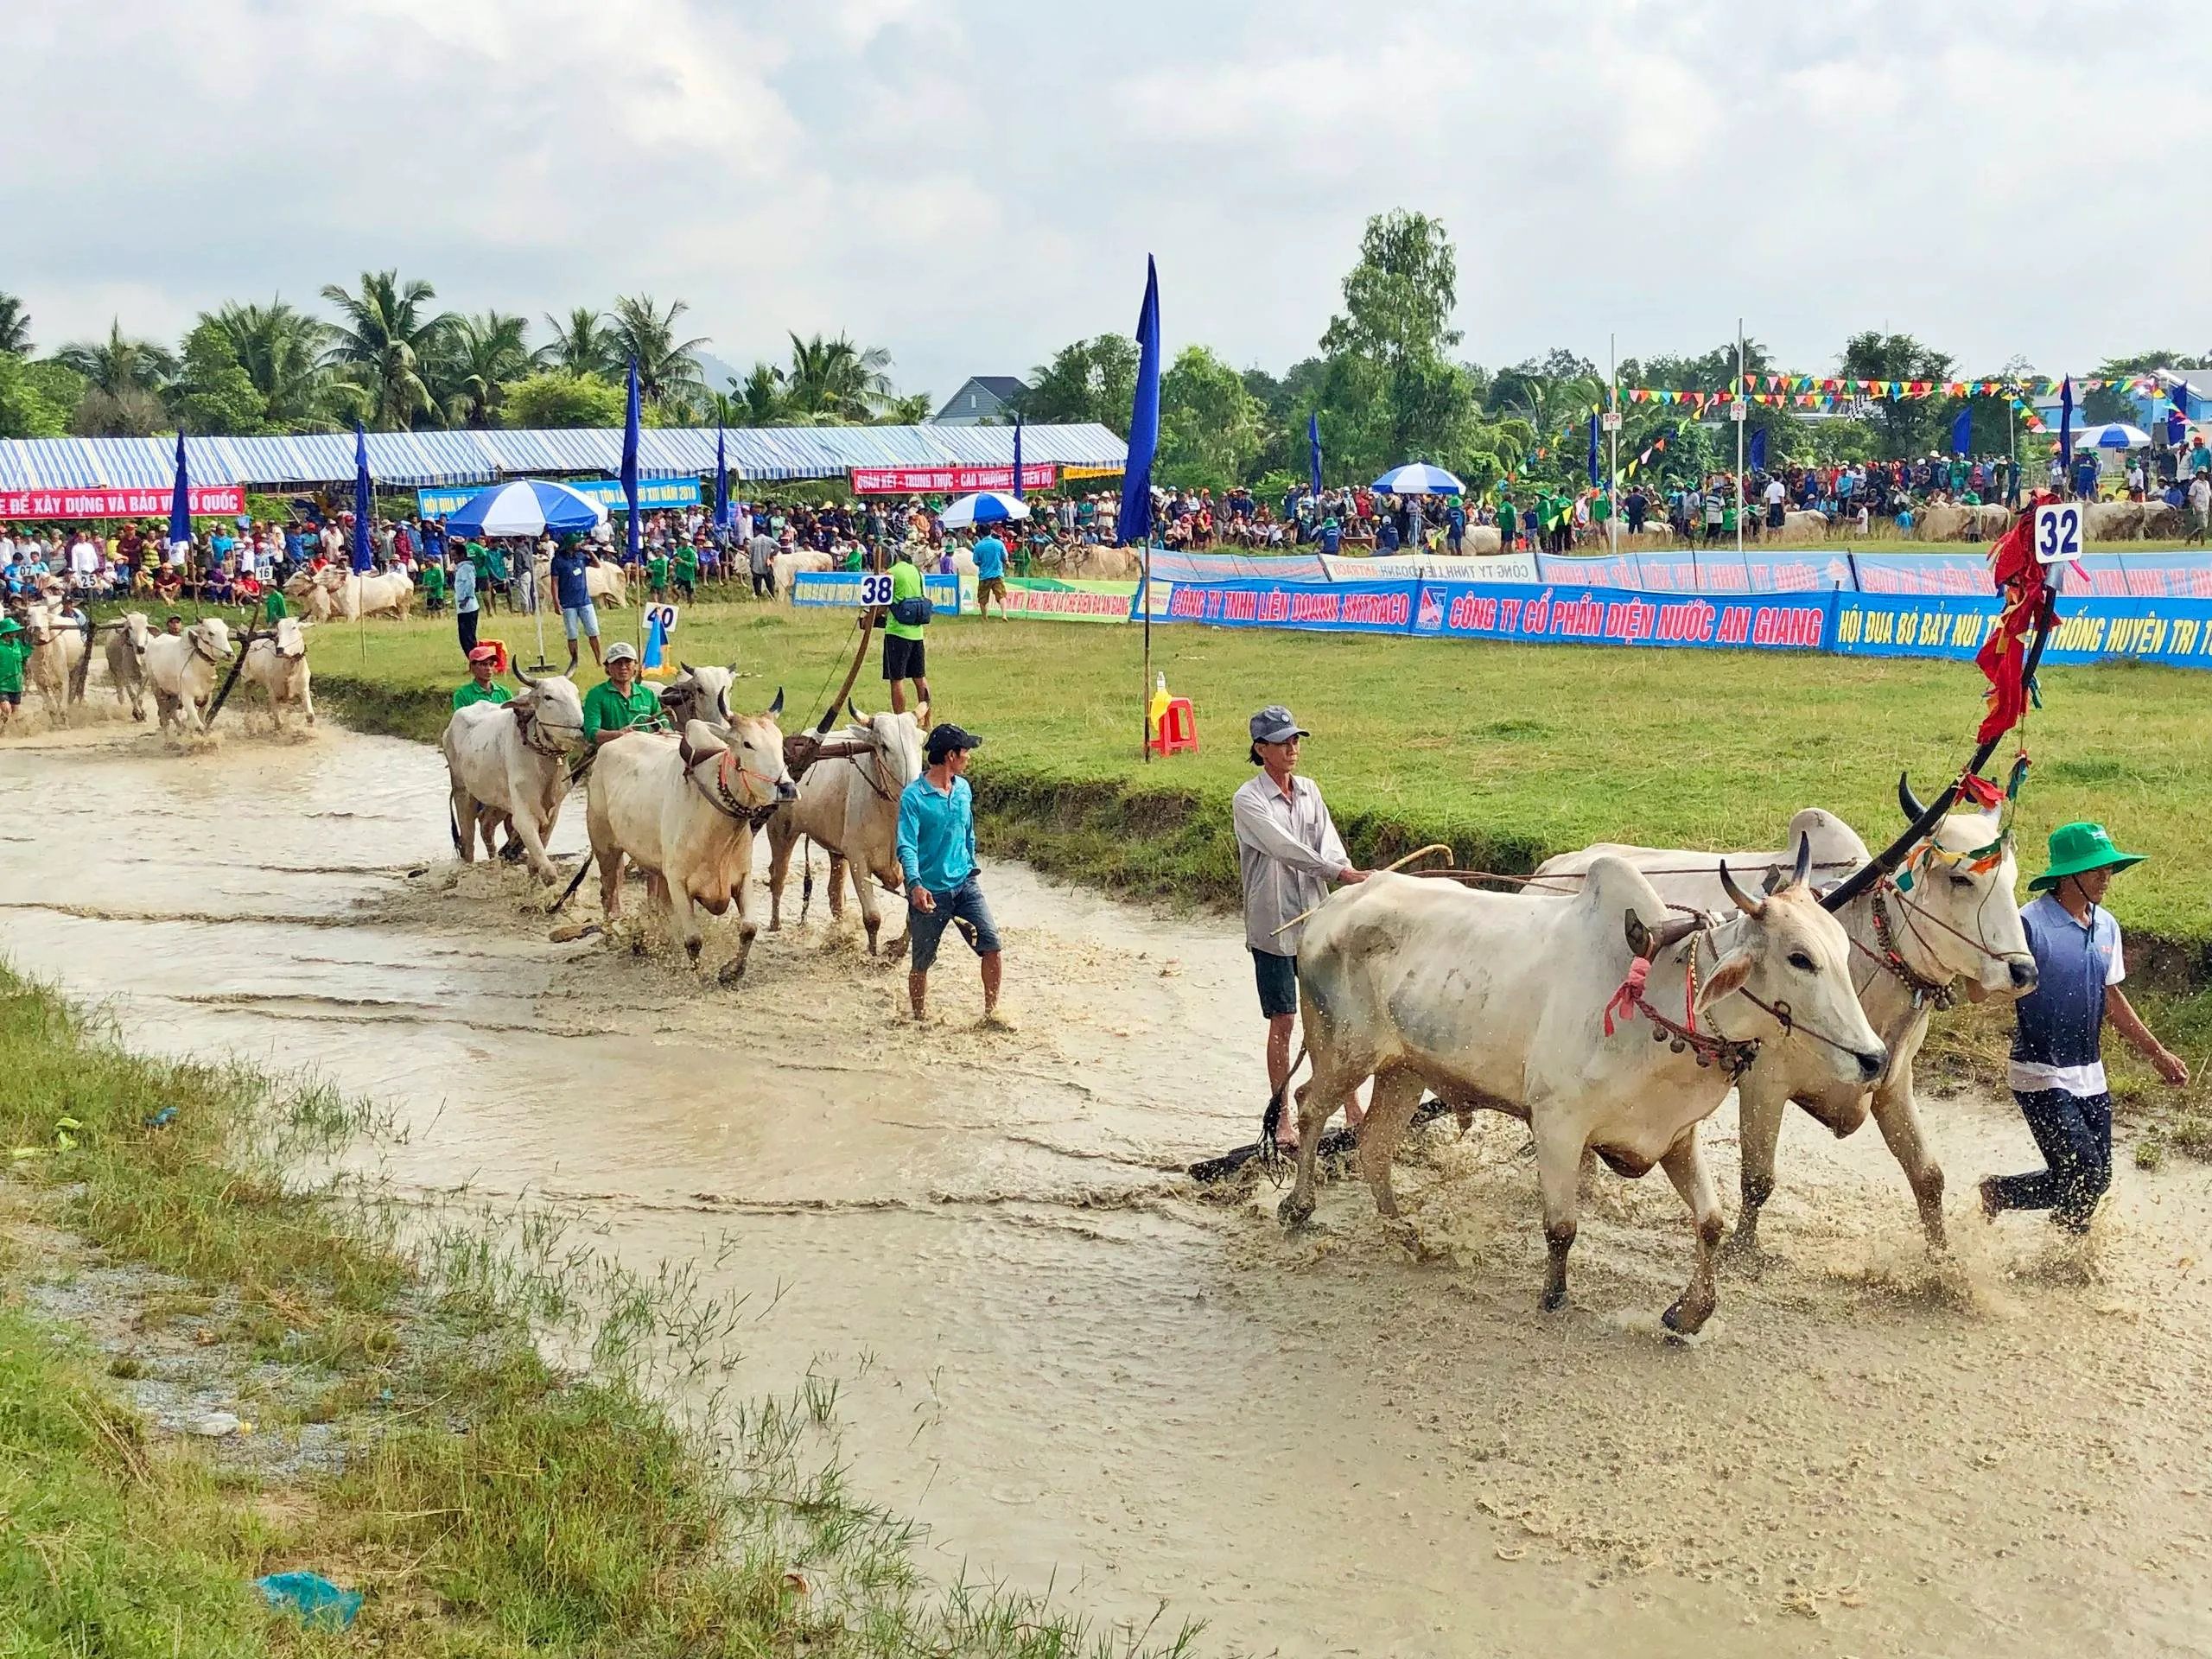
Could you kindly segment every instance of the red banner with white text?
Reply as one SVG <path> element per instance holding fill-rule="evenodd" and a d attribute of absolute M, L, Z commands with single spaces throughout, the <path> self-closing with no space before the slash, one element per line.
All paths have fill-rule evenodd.
<path fill-rule="evenodd" d="M 851 468 L 851 487 L 855 494 L 930 493 L 965 493 L 981 491 L 1011 492 L 1014 487 L 1014 467 L 1007 466 Z M 1052 463 L 1025 463 L 1022 468 L 1024 491 L 1052 488 L 1055 481 L 1056 467 Z"/>
<path fill-rule="evenodd" d="M 168 518 L 173 501 L 174 489 L 167 486 L 153 488 L 102 488 L 0 491 L 0 520 L 67 520 L 133 518 Z M 241 485 L 190 486 L 189 508 L 194 516 L 235 516 L 245 512 L 245 490 Z"/>

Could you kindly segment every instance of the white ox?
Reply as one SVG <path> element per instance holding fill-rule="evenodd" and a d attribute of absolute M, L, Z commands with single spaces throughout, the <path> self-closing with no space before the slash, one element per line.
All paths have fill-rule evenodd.
<path fill-rule="evenodd" d="M 792 577 L 800 573 L 826 572 L 832 569 L 832 560 L 828 553 L 817 550 L 796 550 L 777 553 L 772 559 L 772 589 L 776 596 L 789 601 L 792 593 Z"/>
<path fill-rule="evenodd" d="M 207 729 L 207 709 L 215 693 L 220 666 L 234 654 L 226 623 L 211 616 L 175 634 L 156 633 L 148 643 L 144 664 L 146 679 L 154 694 L 158 721 L 164 733 L 174 724 L 187 734 L 201 734 Z"/>
<path fill-rule="evenodd" d="M 545 849 L 569 789 L 566 754 L 582 739 L 583 722 L 580 696 L 571 680 L 558 675 L 533 676 L 517 667 L 525 689 L 506 704 L 474 703 L 454 711 L 441 740 L 450 779 L 453 839 L 462 861 L 472 862 L 480 830 L 487 858 L 493 855 L 492 830 L 504 823 L 510 842 L 518 837 L 533 874 L 550 883 L 556 875 Z"/>
<path fill-rule="evenodd" d="M 360 575 L 333 566 L 318 572 L 301 570 L 284 585 L 286 594 L 302 602 L 311 620 L 321 622 L 337 618 L 349 620 L 387 613 L 404 620 L 416 592 L 411 579 L 400 572 Z"/>
<path fill-rule="evenodd" d="M 817 760 L 804 772 L 796 799 L 769 821 L 771 931 L 780 927 L 780 902 L 795 842 L 804 836 L 830 854 L 828 899 L 832 918 L 842 915 L 844 879 L 849 868 L 865 925 L 870 955 L 877 954 L 882 918 L 877 883 L 897 893 L 904 887 L 896 848 L 899 802 L 905 787 L 920 775 L 923 763 L 922 730 L 914 713 L 864 715 L 855 706 L 854 722 L 837 735 L 843 740 L 868 746 L 865 754 Z M 904 933 L 888 947 L 894 958 L 904 951 Z"/>
<path fill-rule="evenodd" d="M 146 684 L 144 668 L 147 650 L 152 636 L 146 614 L 138 611 L 124 613 L 111 627 L 104 648 L 109 677 L 119 704 L 127 708 L 134 721 L 143 721 Z"/>
<path fill-rule="evenodd" d="M 612 608 L 626 608 L 626 578 L 621 565 L 610 557 L 587 563 L 585 569 L 587 596 L 595 607 L 602 603 Z M 537 593 L 546 596 L 549 606 L 555 591 L 551 574 L 550 556 L 536 559 L 534 568 Z"/>
<path fill-rule="evenodd" d="M 702 720 L 712 724 L 728 724 L 730 714 L 728 694 L 736 677 L 735 665 L 696 667 L 686 663 L 680 664 L 680 674 L 658 693 L 663 713 L 677 730 L 681 731 L 692 720 Z"/>
<path fill-rule="evenodd" d="M 1359 1156 L 1383 1216 L 1396 1216 L 1389 1162 L 1426 1087 L 1457 1108 L 1498 1109 L 1525 1120 L 1535 1141 L 1549 1255 L 1544 1306 L 1564 1304 L 1581 1164 L 1591 1151 L 1631 1178 L 1662 1166 L 1694 1216 L 1696 1243 L 1690 1281 L 1663 1317 L 1674 1331 L 1696 1332 L 1715 1306 L 1714 1260 L 1723 1229 L 1720 1205 L 1697 1141 L 1697 1125 L 1718 1108 L 1732 1083 L 1726 1055 L 1683 1042 L 1624 1005 L 1633 959 L 1650 958 L 1643 1002 L 1677 1026 L 1696 1026 L 1695 1043 L 1805 1046 L 1838 1083 L 1866 1086 L 1886 1058 L 1852 993 L 1846 935 L 1802 880 L 1809 854 L 1801 848 L 1796 878 L 1763 899 L 1727 885 L 1744 912 L 1726 925 L 1674 924 L 1650 882 L 1622 859 L 1595 859 L 1580 894 L 1568 899 L 1471 891 L 1450 883 L 1381 872 L 1332 895 L 1308 925 L 1297 957 L 1303 1020 L 1315 1071 L 1301 1096 L 1297 1183 L 1280 1209 L 1287 1225 L 1303 1224 L 1313 1210 L 1315 1154 L 1326 1120 L 1365 1077 L 1376 1083 L 1359 1138 Z"/>
<path fill-rule="evenodd" d="M 652 903 L 669 906 L 672 936 L 696 963 L 703 944 L 699 910 L 721 917 L 734 899 L 740 915 L 740 947 L 717 976 L 726 985 L 741 979 L 757 931 L 750 895 L 754 838 L 759 824 L 796 793 L 785 765 L 783 736 L 777 721 L 784 701 L 780 693 L 766 714 L 719 725 L 695 720 L 679 735 L 629 733 L 600 747 L 587 788 L 587 828 L 599 869 L 603 912 L 610 922 L 620 916 L 624 860 L 634 861 L 645 874 Z"/>
<path fill-rule="evenodd" d="M 67 705 L 81 698 L 77 670 L 87 654 L 88 644 L 83 626 L 67 613 L 63 599 L 57 597 L 34 601 L 26 607 L 23 622 L 26 641 L 31 646 L 24 664 L 25 684 L 40 694 L 49 724 L 59 726 L 65 721 Z"/>
<path fill-rule="evenodd" d="M 1943 1176 L 1917 1118 L 1913 1067 L 1936 1006 L 1948 1004 L 1957 986 L 1973 1001 L 2023 996 L 2036 985 L 2036 969 L 2013 899 L 2018 867 L 1998 814 L 1976 811 L 1951 814 L 1904 857 L 1907 886 L 1884 880 L 1845 904 L 1836 914 L 1853 945 L 1853 976 L 1861 1007 L 1889 1052 L 1887 1069 L 1871 1087 L 1834 1080 L 1802 1045 L 1765 1048 L 1740 1080 L 1741 1208 L 1731 1249 L 1747 1254 L 1757 1251 L 1758 1216 L 1773 1192 L 1775 1159 L 1785 1107 L 1792 1099 L 1839 1138 L 1856 1131 L 1870 1110 L 1911 1186 L 1930 1249 L 1944 1248 Z M 1546 861 L 1536 876 L 1564 879 L 1586 871 L 1601 857 L 1620 857 L 1639 868 L 1666 901 L 1716 912 L 1728 906 L 1713 854 L 1605 844 Z M 1822 809 L 1807 808 L 1791 819 L 1788 840 L 1810 845 L 1815 878 L 1830 884 L 1869 861 L 1868 849 L 1847 823 Z M 1724 859 L 1733 868 L 1777 870 L 1788 854 L 1731 851 Z M 1900 794 L 1910 823 L 1920 817 L 1920 806 L 1901 779 Z"/>
<path fill-rule="evenodd" d="M 288 616 L 277 620 L 273 635 L 254 637 L 247 645 L 240 677 L 257 687 L 267 699 L 275 730 L 283 733 L 287 707 L 300 709 L 309 726 L 315 723 L 305 630 L 312 624 Z"/>

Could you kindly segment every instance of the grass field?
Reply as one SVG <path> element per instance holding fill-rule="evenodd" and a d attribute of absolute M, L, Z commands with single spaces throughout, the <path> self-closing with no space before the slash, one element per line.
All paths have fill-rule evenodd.
<path fill-rule="evenodd" d="M 1431 841 L 1449 841 L 1465 866 L 1520 873 L 1549 854 L 1604 838 L 1689 846 L 1773 845 L 1797 807 L 1819 804 L 1840 812 L 1875 843 L 1901 823 L 1893 791 L 1900 769 L 1929 797 L 1969 752 L 1983 684 L 1971 664 L 1471 643 L 1157 626 L 1153 663 L 1197 709 L 1200 753 L 1140 762 L 1141 633 L 1128 626 L 942 617 L 930 632 L 934 710 L 986 735 L 975 770 L 985 831 L 995 849 L 1113 887 L 1210 901 L 1234 895 L 1236 874 L 1227 798 L 1249 774 L 1243 722 L 1255 707 L 1281 700 L 1312 730 L 1303 766 L 1320 781 L 1356 857 L 1372 863 Z M 2099 819 L 2151 861 L 2115 884 L 2112 906 L 2151 962 L 2152 936 L 2171 946 L 2160 965 L 2196 976 L 2212 944 L 2212 874 L 2202 855 L 2212 796 L 2212 676 L 2132 664 L 2048 670 L 2028 737 L 2035 768 L 2018 811 L 2023 873 L 2039 868 L 2049 828 L 2077 817 Z M 677 656 L 738 664 L 753 707 L 786 690 L 788 728 L 814 718 L 851 658 L 853 616 L 738 601 L 687 608 Z M 319 688 L 362 724 L 432 740 L 445 721 L 442 692 L 462 677 L 449 619 L 318 630 L 313 656 Z M 531 652 L 532 620 L 499 613 L 482 629 Z M 874 647 L 856 690 L 865 708 L 884 702 Z M 610 639 L 635 628 L 635 610 L 607 613 Z"/>

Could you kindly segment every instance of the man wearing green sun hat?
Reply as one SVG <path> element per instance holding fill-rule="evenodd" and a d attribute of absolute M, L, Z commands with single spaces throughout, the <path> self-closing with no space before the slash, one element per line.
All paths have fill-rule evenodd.
<path fill-rule="evenodd" d="M 2101 824 L 2078 822 L 2061 826 L 2050 836 L 2050 867 L 2029 884 L 2039 896 L 2021 909 L 2023 925 L 2038 968 L 2037 988 L 2015 1003 L 2017 1023 L 2007 1079 L 2048 1167 L 2031 1173 L 1986 1179 L 1980 1188 L 1984 1213 L 1992 1219 L 2005 1209 L 2050 1210 L 2060 1226 L 2083 1232 L 2110 1181 L 2112 1108 L 2101 1054 L 2102 1027 L 2107 1019 L 2145 1057 L 2166 1082 L 2178 1088 L 2190 1079 L 2186 1065 L 2157 1041 L 2119 988 L 2126 971 L 2120 929 L 2101 901 L 2116 873 L 2142 861 L 2142 855 L 2121 852 Z"/>

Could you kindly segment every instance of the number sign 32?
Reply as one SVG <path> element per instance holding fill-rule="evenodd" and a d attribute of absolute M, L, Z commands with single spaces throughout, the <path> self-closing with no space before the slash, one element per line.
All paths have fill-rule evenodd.
<path fill-rule="evenodd" d="M 2038 561 L 2047 564 L 2078 559 L 2085 550 L 2081 503 L 2064 503 L 2037 506 L 2033 527 L 2035 556 Z"/>

